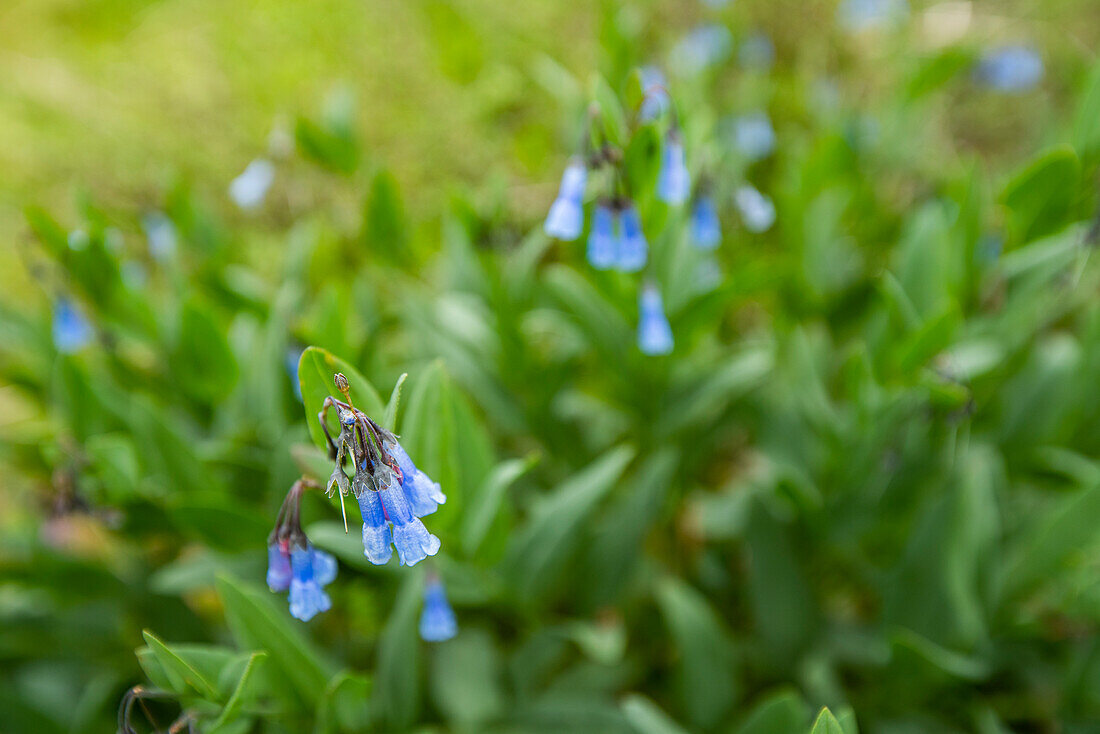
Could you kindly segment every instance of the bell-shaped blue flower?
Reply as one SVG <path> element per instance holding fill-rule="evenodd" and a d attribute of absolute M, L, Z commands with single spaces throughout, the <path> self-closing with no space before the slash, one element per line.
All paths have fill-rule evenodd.
<path fill-rule="evenodd" d="M 648 245 L 642 229 L 640 216 L 634 204 L 628 203 L 620 213 L 620 228 L 617 251 L 617 268 L 624 272 L 636 272 L 641 270 L 646 264 L 648 253 Z"/>
<path fill-rule="evenodd" d="M 685 155 L 682 142 L 677 134 L 671 134 L 667 137 L 662 153 L 661 166 L 658 174 L 657 187 L 657 197 L 667 203 L 675 205 L 683 203 L 689 197 L 691 185 L 690 176 L 685 163 Z"/>
<path fill-rule="evenodd" d="M 372 564 L 383 565 L 389 561 L 392 555 L 392 534 L 378 492 L 371 488 L 365 488 L 356 483 L 356 489 L 361 490 L 357 495 L 363 520 L 362 536 L 365 555 Z"/>
<path fill-rule="evenodd" d="M 397 550 L 401 565 L 412 566 L 427 557 L 437 554 L 441 544 L 439 539 L 428 532 L 420 519 L 414 517 L 408 500 L 395 478 L 389 481 L 379 481 L 378 495 L 385 515 L 392 524 L 393 543 Z"/>
<path fill-rule="evenodd" d="M 587 242 L 587 259 L 593 267 L 600 270 L 608 269 L 616 265 L 617 255 L 617 244 L 615 230 L 616 216 L 607 204 L 602 203 L 595 208 L 591 230 Z"/>
<path fill-rule="evenodd" d="M 695 28 L 674 47 L 671 54 L 671 61 L 675 68 L 686 74 L 695 74 L 724 60 L 732 51 L 732 37 L 729 30 L 723 25 L 709 24 Z"/>
<path fill-rule="evenodd" d="M 690 223 L 690 229 L 692 240 L 699 249 L 710 251 L 716 249 L 721 241 L 721 229 L 714 203 L 710 196 L 704 195 L 697 198 L 691 212 Z"/>
<path fill-rule="evenodd" d="M 577 158 L 572 160 L 563 173 L 558 195 L 551 207 L 544 224 L 544 230 L 549 236 L 568 241 L 575 240 L 580 234 L 583 227 L 583 198 L 587 177 L 587 170 L 583 160 Z"/>
<path fill-rule="evenodd" d="M 433 481 L 423 472 L 417 468 L 407 453 L 398 442 L 387 440 L 384 445 L 388 453 L 395 458 L 402 473 L 402 487 L 414 517 L 424 517 L 433 513 L 437 510 L 438 506 L 446 502 L 446 496 L 442 493 L 440 484 Z"/>
<path fill-rule="evenodd" d="M 662 297 L 656 287 L 651 284 L 646 284 L 642 289 L 639 296 L 639 311 L 638 342 L 640 350 L 645 354 L 652 356 L 668 354 L 672 351 L 674 343 L 671 328 L 664 311 Z"/>
<path fill-rule="evenodd" d="M 457 622 L 453 611 L 447 600 L 444 587 L 441 581 L 433 576 L 426 581 L 424 593 L 424 606 L 419 623 L 419 631 L 423 640 L 430 642 L 440 642 L 453 638 L 457 633 Z"/>
<path fill-rule="evenodd" d="M 142 217 L 142 226 L 147 238 L 149 253 L 155 260 L 163 262 L 170 259 L 176 251 L 177 237 L 175 225 L 168 217 L 159 212 L 150 212 Z"/>
<path fill-rule="evenodd" d="M 643 99 L 639 113 L 641 121 L 649 121 L 657 118 L 670 107 L 671 103 L 667 89 L 667 82 L 663 73 L 657 68 L 653 66 L 642 67 L 639 71 L 643 94 Z"/>
<path fill-rule="evenodd" d="M 266 580 L 271 591 L 276 592 L 286 591 L 290 585 L 292 575 L 290 561 L 290 551 L 286 541 L 276 541 L 268 546 L 269 563 Z"/>
<path fill-rule="evenodd" d="M 69 299 L 62 297 L 55 302 L 53 311 L 52 334 L 55 346 L 59 352 L 68 354 L 77 352 L 87 345 L 93 338 L 93 329 L 77 305 Z"/>
<path fill-rule="evenodd" d="M 745 227 L 751 232 L 758 233 L 766 231 L 774 224 L 776 217 L 775 207 L 771 200 L 752 186 L 747 184 L 738 188 L 734 194 L 734 202 L 740 213 Z"/>
<path fill-rule="evenodd" d="M 975 70 L 977 80 L 995 91 L 1007 93 L 1018 93 L 1033 89 L 1044 77 L 1044 65 L 1042 59 L 1034 49 L 1024 46 L 1007 46 L 987 53 L 980 60 Z"/>
<path fill-rule="evenodd" d="M 322 559 L 319 564 L 314 556 L 319 553 L 331 560 L 331 556 L 311 548 L 302 548 L 296 547 L 291 550 L 290 559 L 292 574 L 289 587 L 289 603 L 291 615 L 302 621 L 308 621 L 318 613 L 326 611 L 331 607 L 331 601 L 322 588 L 322 581 L 331 581 L 335 574 L 335 561 L 330 566 Z"/>
<path fill-rule="evenodd" d="M 261 158 L 252 161 L 240 175 L 231 182 L 229 189 L 229 195 L 241 209 L 253 209 L 262 203 L 270 186 L 274 180 L 275 172 L 275 167 L 270 161 Z"/>
<path fill-rule="evenodd" d="M 768 115 L 762 111 L 757 111 L 738 118 L 734 121 L 733 128 L 734 145 L 743 156 L 750 161 L 756 161 L 764 158 L 774 152 L 776 145 L 776 135 Z"/>

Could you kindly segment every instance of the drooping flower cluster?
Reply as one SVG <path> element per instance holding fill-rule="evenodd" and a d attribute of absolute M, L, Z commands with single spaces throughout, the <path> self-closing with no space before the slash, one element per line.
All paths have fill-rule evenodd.
<path fill-rule="evenodd" d="M 277 517 L 276 525 L 268 539 L 268 560 L 267 583 L 272 592 L 288 591 L 290 614 L 301 621 L 308 621 L 317 614 L 329 610 L 331 602 L 323 588 L 334 580 L 337 570 L 336 561 L 331 555 L 312 546 L 300 525 L 300 504 L 302 493 L 309 489 L 318 489 L 320 485 L 302 478 L 294 484 L 288 493 Z"/>
<path fill-rule="evenodd" d="M 362 514 L 364 554 L 371 562 L 380 565 L 389 562 L 395 546 L 401 564 L 410 566 L 438 552 L 441 541 L 428 531 L 420 519 L 434 512 L 446 499 L 439 485 L 418 469 L 393 435 L 351 404 L 344 375 L 336 375 L 336 385 L 345 394 L 346 402 L 330 396 L 324 401 L 319 418 L 335 465 L 326 487 L 330 495 L 337 489 L 343 497 L 350 493 L 357 499 Z M 330 407 L 338 411 L 340 433 L 334 441 L 324 420 Z M 345 473 L 345 462 L 354 468 L 350 479 Z"/>
<path fill-rule="evenodd" d="M 622 272 L 638 272 L 645 266 L 648 256 L 648 245 L 642 229 L 639 213 L 633 203 L 628 200 L 601 201 L 596 207 L 587 245 L 587 256 L 590 263 L 596 270 L 616 269 Z"/>

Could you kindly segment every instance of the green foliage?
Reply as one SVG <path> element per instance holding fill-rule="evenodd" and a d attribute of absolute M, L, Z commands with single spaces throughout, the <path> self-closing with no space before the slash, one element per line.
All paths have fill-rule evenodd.
<path fill-rule="evenodd" d="M 775 33 L 780 61 L 768 74 L 729 64 L 694 75 L 669 72 L 669 87 L 693 177 L 708 180 L 726 235 L 715 256 L 718 284 L 697 277 L 708 256 L 690 241 L 687 207 L 668 207 L 653 195 L 670 114 L 643 122 L 641 65 L 678 40 L 678 15 L 598 3 L 599 74 L 534 52 L 523 69 L 501 64 L 493 15 L 441 0 L 412 9 L 426 30 L 402 59 L 431 66 L 459 89 L 445 125 L 411 126 L 402 144 L 431 162 L 448 205 L 431 208 L 363 122 L 354 94 L 340 87 L 319 110 L 294 115 L 297 152 L 280 159 L 270 206 L 249 214 L 227 210 L 220 182 L 180 180 L 131 200 L 26 207 L 27 262 L 44 296 L 0 298 L 0 370 L 5 486 L 0 492 L 0 708 L 6 732 L 108 731 L 128 689 L 147 695 L 131 714 L 139 731 L 179 721 L 205 732 L 376 731 L 847 734 L 915 731 L 1085 731 L 1100 718 L 1100 384 L 1100 268 L 1087 246 L 1100 144 L 1100 73 L 1065 52 L 1049 70 L 1075 80 L 1005 102 L 972 86 L 973 40 L 927 48 L 913 31 L 839 40 L 816 15 L 813 38 L 791 35 L 785 14 L 752 16 Z M 289 616 L 285 599 L 263 588 L 265 541 L 285 492 L 301 474 L 324 480 L 332 469 L 318 415 L 339 371 L 349 379 L 353 403 L 391 431 L 449 498 L 425 523 L 443 542 L 439 555 L 413 568 L 371 565 L 363 554 L 353 502 L 346 535 L 337 501 L 309 492 L 301 509 L 309 541 L 339 559 L 331 609 L 305 625 Z M 587 140 L 622 162 L 622 181 L 592 171 L 586 208 L 613 185 L 637 202 L 651 249 L 644 276 L 592 269 L 583 242 L 553 242 L 540 228 L 562 163 Z M 676 341 L 672 355 L 648 358 L 636 348 L 638 286 L 646 278 L 660 289 Z M 779 136 L 775 154 L 753 162 L 727 140 L 725 115 L 767 108 Z M 460 623 L 455 639 L 430 645 L 417 635 L 425 575 L 441 576 Z M 91 343 L 68 354 L 53 343 L 48 300 L 69 297 L 93 325 Z M 767 233 L 749 233 L 732 205 L 733 189 L 747 181 L 774 199 L 779 219 Z M 174 254 L 154 258 L 145 248 L 139 220 L 149 207 L 165 212 L 179 238 Z M 492 128 L 493 141 L 462 136 L 464 177 L 433 166 L 456 142 L 442 129 L 468 117 Z M 508 173 L 539 184 L 507 187 L 479 167 L 484 151 L 508 149 Z M 409 86 L 407 99 L 360 99 L 370 121 L 416 104 L 425 84 Z M 717 12 L 741 45 L 751 28 L 739 4 Z M 838 100 L 817 94 L 820 69 L 837 72 Z"/>

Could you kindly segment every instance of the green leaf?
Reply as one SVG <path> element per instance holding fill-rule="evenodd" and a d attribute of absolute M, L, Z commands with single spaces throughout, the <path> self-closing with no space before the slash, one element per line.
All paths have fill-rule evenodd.
<path fill-rule="evenodd" d="M 343 400 L 333 381 L 336 373 L 343 373 L 349 382 L 351 398 L 355 406 L 377 420 L 385 416 L 385 408 L 374 386 L 351 365 L 322 348 L 310 346 L 302 354 L 299 361 L 298 372 L 307 425 L 312 439 L 316 445 L 326 451 L 328 447 L 318 419 L 324 400 L 330 396 Z M 330 433 L 335 438 L 339 431 L 335 411 L 329 410 L 328 415 Z"/>
<path fill-rule="evenodd" d="M 590 95 L 595 100 L 601 114 L 599 122 L 610 143 L 621 148 L 627 143 L 627 124 L 624 112 L 617 96 L 602 76 L 594 74 L 590 81 Z"/>
<path fill-rule="evenodd" d="M 538 456 L 533 454 L 524 459 L 511 459 L 498 464 L 486 479 L 483 486 L 467 511 L 463 525 L 463 550 L 468 555 L 475 554 L 498 514 L 506 492 L 510 486 L 538 463 Z"/>
<path fill-rule="evenodd" d="M 1084 91 L 1079 98 L 1072 129 L 1072 139 L 1074 148 L 1082 160 L 1094 161 L 1100 152 L 1100 65 L 1095 63 L 1087 78 Z"/>
<path fill-rule="evenodd" d="M 1008 226 L 1017 242 L 1026 242 L 1054 232 L 1068 224 L 1080 183 L 1081 167 L 1079 160 L 1073 150 L 1063 146 L 1046 152 L 1028 165 L 1015 176 L 1004 189 L 1001 199 L 1009 211 Z"/>
<path fill-rule="evenodd" d="M 220 697 L 213 683 L 206 679 L 200 672 L 174 652 L 150 631 L 144 630 L 143 636 L 147 644 L 159 662 L 165 674 L 175 690 L 181 690 L 184 685 L 188 686 L 201 696 L 210 701 L 217 701 Z"/>
<path fill-rule="evenodd" d="M 236 720 L 241 708 L 248 696 L 249 687 L 253 680 L 253 671 L 267 658 L 267 654 L 262 652 L 255 652 L 250 655 L 243 671 L 233 691 L 219 716 L 210 727 L 209 734 L 217 734 Z"/>
<path fill-rule="evenodd" d="M 500 678 L 500 662 L 493 637 L 480 629 L 464 629 L 454 639 L 432 646 L 431 687 L 435 703 L 458 731 L 481 731 L 484 723 L 500 715 L 504 710 L 505 701 Z"/>
<path fill-rule="evenodd" d="M 329 682 L 318 708 L 314 730 L 315 734 L 326 734 L 337 731 L 350 732 L 359 732 L 366 729 L 370 722 L 370 712 L 368 704 L 370 693 L 370 681 L 365 677 L 346 671 L 341 671 Z"/>
<path fill-rule="evenodd" d="M 419 704 L 419 665 L 417 624 L 423 585 L 423 566 L 407 570 L 389 617 L 383 630 L 378 645 L 373 703 L 375 709 L 391 729 L 406 729 L 415 719 Z"/>
<path fill-rule="evenodd" d="M 678 578 L 670 577 L 662 580 L 656 589 L 656 599 L 666 625 L 670 630 L 679 658 L 677 665 L 677 688 L 690 722 L 697 728 L 711 728 L 730 710 L 739 697 L 734 650 L 727 630 L 704 596 Z"/>
<path fill-rule="evenodd" d="M 807 720 L 806 706 L 799 694 L 794 691 L 781 691 L 770 696 L 755 706 L 744 722 L 736 730 L 736 734 L 783 734 L 802 730 Z"/>
<path fill-rule="evenodd" d="M 358 167 L 360 155 L 358 142 L 350 131 L 339 131 L 323 126 L 301 116 L 296 122 L 295 133 L 298 148 L 304 156 L 337 173 L 348 174 L 354 173 Z"/>
<path fill-rule="evenodd" d="M 236 383 L 238 376 L 238 367 L 225 335 L 225 331 L 210 312 L 196 301 L 192 300 L 184 304 L 180 316 L 178 332 L 170 362 L 172 372 L 182 386 L 203 399 L 214 400 L 225 397 Z"/>
<path fill-rule="evenodd" d="M 960 72 L 967 68 L 973 61 L 972 54 L 955 47 L 951 47 L 927 59 L 920 60 L 917 70 L 909 79 L 905 87 L 905 95 L 909 101 L 914 101 L 938 90 L 947 84 Z"/>
<path fill-rule="evenodd" d="M 637 694 L 629 694 L 623 698 L 620 705 L 625 717 L 633 729 L 639 734 L 686 734 L 686 730 L 679 725 L 660 708 L 657 704 L 647 697 Z"/>
<path fill-rule="evenodd" d="M 386 407 L 382 423 L 383 427 L 392 432 L 396 430 L 397 417 L 402 389 L 409 373 L 402 373 L 398 379 L 391 393 L 390 399 Z"/>
<path fill-rule="evenodd" d="M 811 729 L 810 734 L 846 734 L 835 717 L 826 706 L 820 712 Z"/>
<path fill-rule="evenodd" d="M 225 609 L 228 626 L 239 647 L 267 651 L 272 663 L 281 673 L 280 679 L 305 702 L 315 705 L 325 689 L 325 684 L 334 673 L 333 666 L 318 653 L 302 632 L 304 625 L 292 620 L 285 606 L 276 607 L 276 598 L 281 605 L 285 605 L 285 600 L 223 575 L 218 578 L 217 587 Z"/>
<path fill-rule="evenodd" d="M 408 255 L 409 226 L 406 217 L 397 181 L 389 170 L 380 170 L 373 178 L 370 191 L 365 204 L 363 231 L 363 241 L 370 250 L 391 261 L 399 261 Z"/>

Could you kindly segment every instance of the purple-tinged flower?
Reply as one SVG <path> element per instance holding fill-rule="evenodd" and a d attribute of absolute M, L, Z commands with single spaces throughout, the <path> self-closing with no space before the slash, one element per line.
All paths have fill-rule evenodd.
<path fill-rule="evenodd" d="M 162 262 L 169 260 L 175 253 L 177 246 L 177 234 L 175 226 L 169 218 L 160 212 L 149 212 L 142 217 L 142 227 L 146 235 L 149 252 L 153 259 Z"/>
<path fill-rule="evenodd" d="M 419 623 L 419 631 L 423 640 L 430 642 L 441 642 L 453 638 L 457 633 L 457 623 L 454 612 L 448 602 L 442 582 L 433 575 L 427 579 L 424 591 L 424 606 Z"/>
<path fill-rule="evenodd" d="M 643 99 L 639 114 L 642 121 L 649 121 L 657 118 L 669 108 L 671 103 L 667 89 L 667 81 L 661 70 L 653 66 L 647 66 L 639 69 L 643 94 Z"/>
<path fill-rule="evenodd" d="M 601 203 L 595 209 L 592 226 L 587 243 L 587 259 L 593 267 L 599 270 L 609 269 L 616 264 L 617 256 L 616 248 L 617 244 L 615 230 L 617 216 L 606 203 Z"/>
<path fill-rule="evenodd" d="M 909 10 L 907 0 L 844 0 L 838 8 L 837 15 L 838 23 L 846 30 L 850 32 L 858 32 L 898 25 L 906 19 Z"/>
<path fill-rule="evenodd" d="M 378 492 L 357 482 L 355 487 L 363 521 L 362 537 L 365 555 L 371 563 L 378 565 L 385 565 L 392 556 L 392 545 L 393 538 L 380 497 Z"/>
<path fill-rule="evenodd" d="M 776 143 L 776 136 L 769 117 L 766 112 L 756 111 L 734 119 L 733 132 L 734 145 L 741 154 L 750 161 L 756 161 L 766 157 L 775 151 Z"/>
<path fill-rule="evenodd" d="M 326 611 L 331 607 L 331 600 L 321 587 L 332 581 L 335 576 L 336 563 L 327 553 L 308 547 L 294 547 L 290 553 L 290 562 L 292 573 L 289 585 L 289 603 L 291 615 L 302 621 L 308 621 L 318 613 Z"/>
<path fill-rule="evenodd" d="M 383 447 L 395 459 L 402 474 L 402 488 L 414 516 L 422 518 L 435 512 L 441 504 L 446 503 L 446 496 L 442 493 L 440 485 L 429 478 L 424 472 L 417 468 L 407 453 L 398 442 L 386 440 Z"/>
<path fill-rule="evenodd" d="M 550 236 L 567 241 L 575 240 L 580 235 L 583 225 L 583 199 L 587 178 L 587 171 L 584 161 L 575 157 L 568 165 L 563 174 L 558 195 L 551 207 L 544 224 L 544 231 Z"/>
<path fill-rule="evenodd" d="M 661 166 L 658 174 L 657 185 L 657 197 L 666 203 L 677 205 L 686 201 L 690 193 L 691 186 L 690 175 L 686 167 L 684 150 L 682 142 L 678 134 L 674 132 L 667 136 L 662 153 Z"/>
<path fill-rule="evenodd" d="M 263 201 L 275 175 L 275 166 L 269 161 L 261 157 L 252 161 L 241 174 L 232 181 L 229 188 L 229 195 L 241 209 L 252 209 L 260 205 Z"/>
<path fill-rule="evenodd" d="M 52 329 L 53 342 L 58 351 L 64 354 L 74 353 L 85 347 L 93 339 L 93 330 L 90 324 L 78 306 L 72 301 L 65 297 L 61 297 L 54 303 Z"/>
<path fill-rule="evenodd" d="M 641 270 L 646 264 L 648 253 L 648 245 L 642 229 L 640 216 L 635 206 L 631 203 L 627 203 L 620 213 L 620 230 L 618 240 L 617 265 L 618 269 L 624 272 L 636 272 Z"/>
<path fill-rule="evenodd" d="M 775 59 L 775 48 L 771 39 L 762 32 L 755 32 L 748 36 L 742 43 L 738 52 L 738 59 L 743 67 L 765 71 L 773 66 Z"/>
<path fill-rule="evenodd" d="M 695 74 L 726 59 L 732 50 L 732 38 L 728 29 L 722 25 L 710 24 L 696 27 L 672 49 L 671 60 L 675 67 L 686 74 Z"/>
<path fill-rule="evenodd" d="M 1009 93 L 1018 93 L 1030 90 L 1040 83 L 1044 75 L 1044 64 L 1037 52 L 1032 48 L 1024 46 L 1007 46 L 986 53 L 979 61 L 974 72 L 977 80 L 995 91 Z"/>
<path fill-rule="evenodd" d="M 414 517 L 408 501 L 401 487 L 396 486 L 396 477 L 384 467 L 375 475 L 379 487 L 378 494 L 385 516 L 392 524 L 393 543 L 397 550 L 401 565 L 412 566 L 427 557 L 437 554 L 441 544 L 437 537 L 429 533 L 419 518 Z M 387 473 L 389 477 L 378 477 Z"/>
<path fill-rule="evenodd" d="M 774 224 L 776 217 L 775 207 L 771 200 L 751 185 L 745 184 L 737 189 L 734 193 L 734 202 L 740 213 L 745 227 L 751 232 L 760 233 L 769 229 Z"/>
<path fill-rule="evenodd" d="M 713 201 L 710 196 L 704 195 L 697 198 L 692 210 L 690 220 L 690 229 L 692 240 L 699 249 L 711 251 L 717 248 L 721 241 L 721 231 L 720 224 Z"/>
<path fill-rule="evenodd" d="M 269 589 L 273 592 L 283 592 L 289 589 L 292 575 L 289 546 L 287 540 L 272 542 L 268 547 L 269 564 L 266 579 Z"/>
<path fill-rule="evenodd" d="M 639 296 L 639 309 L 638 342 L 640 350 L 645 354 L 652 356 L 668 354 L 672 351 L 674 342 L 670 325 L 665 314 L 661 294 L 653 284 L 646 284 L 642 289 Z"/>

